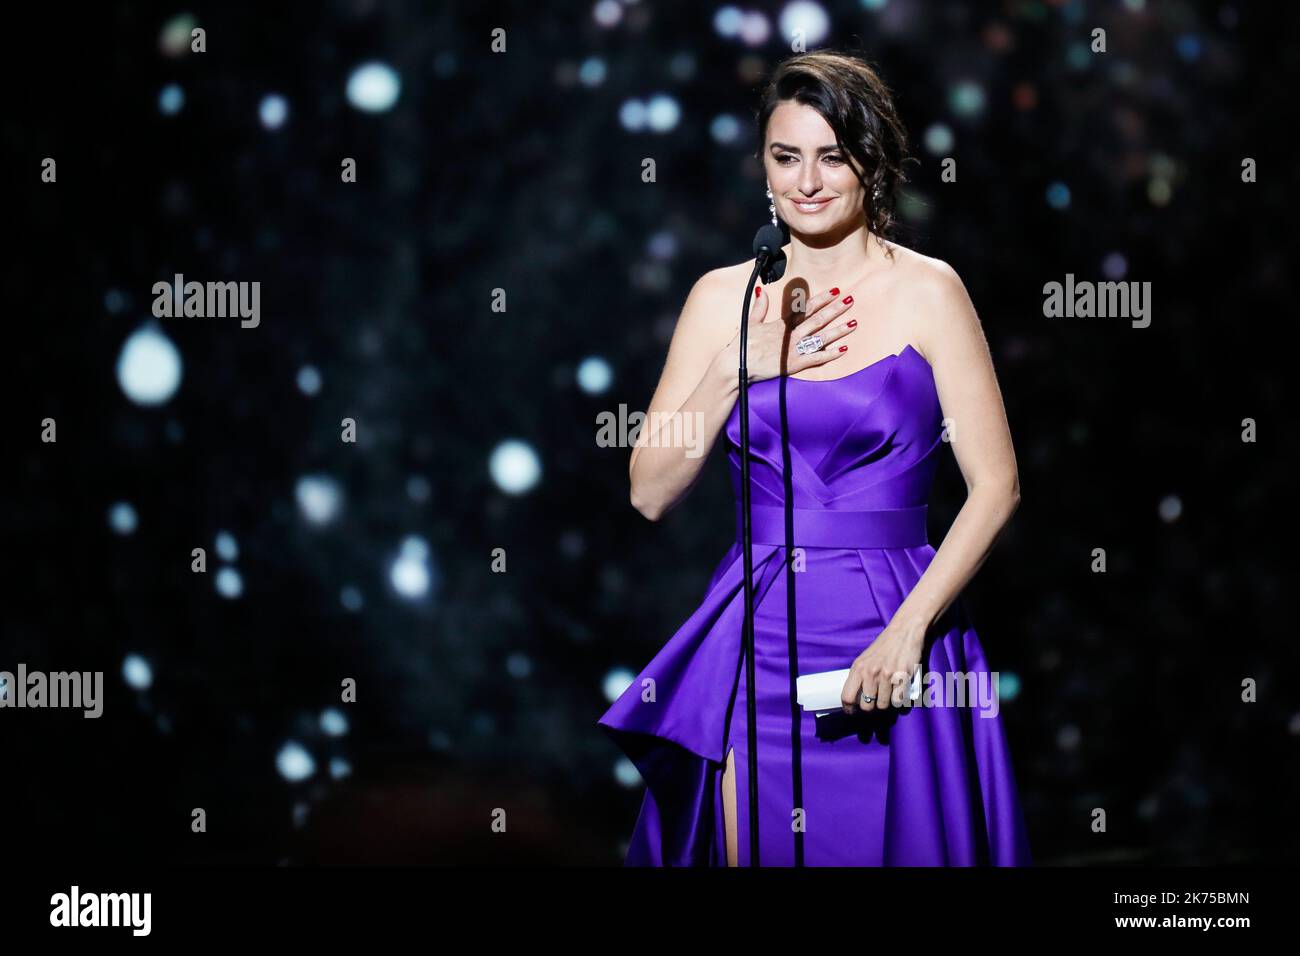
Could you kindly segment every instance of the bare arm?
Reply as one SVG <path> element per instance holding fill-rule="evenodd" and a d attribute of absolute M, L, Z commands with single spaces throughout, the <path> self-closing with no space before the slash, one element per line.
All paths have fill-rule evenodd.
<path fill-rule="evenodd" d="M 968 488 L 967 498 L 931 562 L 878 637 L 855 660 L 840 696 L 846 712 L 900 706 L 909 680 L 921 663 L 927 631 L 949 607 L 984 562 L 1019 502 L 1018 475 L 1008 425 L 990 354 L 978 317 L 959 277 L 947 264 L 931 259 L 920 281 L 908 282 L 907 312 L 919 317 L 950 442 Z"/>
<path fill-rule="evenodd" d="M 927 317 L 925 323 L 931 363 L 948 434 L 969 494 L 932 561 L 893 617 L 907 632 L 922 635 L 944 613 L 983 564 L 1019 504 L 1020 494 L 1016 461 L 1009 428 L 989 349 L 977 314 L 960 278 L 947 264 L 934 261 L 935 279 L 918 284 L 917 314 Z"/>
<path fill-rule="evenodd" d="M 678 319 L 664 368 L 629 460 L 631 505 L 653 522 L 681 501 L 696 483 L 710 451 L 729 416 L 738 395 L 738 372 L 723 365 L 720 353 L 729 341 L 731 323 L 721 314 L 725 284 L 715 271 L 704 275 L 694 285 Z M 739 302 L 729 307 L 738 311 Z"/>

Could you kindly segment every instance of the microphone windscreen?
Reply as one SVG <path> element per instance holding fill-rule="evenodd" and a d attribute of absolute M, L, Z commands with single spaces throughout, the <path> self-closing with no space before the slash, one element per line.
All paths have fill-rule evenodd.
<path fill-rule="evenodd" d="M 765 283 L 775 282 L 784 276 L 786 265 L 786 257 L 782 248 L 787 238 L 779 226 L 768 223 L 761 227 L 756 234 L 753 245 L 755 258 L 761 261 L 760 279 Z"/>
<path fill-rule="evenodd" d="M 759 256 L 765 248 L 770 255 L 778 255 L 785 242 L 785 238 L 778 226 L 768 223 L 757 231 L 753 245 L 753 252 L 755 257 Z"/>

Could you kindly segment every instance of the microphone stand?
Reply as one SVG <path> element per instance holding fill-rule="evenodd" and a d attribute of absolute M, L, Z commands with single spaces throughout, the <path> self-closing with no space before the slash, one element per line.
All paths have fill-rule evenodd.
<path fill-rule="evenodd" d="M 750 855 L 748 864 L 752 867 L 759 867 L 757 740 L 754 645 L 754 604 L 751 503 L 749 468 L 750 449 L 747 356 L 747 331 L 754 287 L 761 273 L 765 282 L 778 278 L 785 271 L 779 247 L 772 249 L 764 244 L 757 253 L 755 266 L 748 283 L 742 309 L 739 343 L 739 391 L 738 396 L 740 425 L 743 576 L 745 610 L 743 632 L 743 643 L 746 667 Z"/>

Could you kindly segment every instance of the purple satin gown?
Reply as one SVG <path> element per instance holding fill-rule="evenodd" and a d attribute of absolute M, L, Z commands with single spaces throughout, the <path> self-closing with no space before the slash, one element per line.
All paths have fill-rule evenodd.
<path fill-rule="evenodd" d="M 935 556 L 926 529 L 927 497 L 945 445 L 941 410 L 930 365 L 912 346 L 856 372 L 823 382 L 774 377 L 750 385 L 751 494 L 753 539 L 760 865 L 1028 866 L 1032 861 L 1010 754 L 985 655 L 960 596 L 929 631 L 922 656 L 925 697 L 911 708 L 818 717 L 795 706 L 793 675 L 847 668 L 882 630 Z M 739 403 L 726 425 L 737 518 L 736 538 L 712 576 L 701 604 L 597 722 L 637 767 L 647 786 L 624 864 L 631 866 L 726 866 L 721 784 L 726 754 L 734 748 L 739 865 L 750 864 L 746 681 L 743 663 L 743 560 L 739 527 L 740 502 Z M 786 482 L 793 504 L 792 563 L 787 571 Z M 959 675 L 980 698 L 957 699 L 949 674 Z"/>

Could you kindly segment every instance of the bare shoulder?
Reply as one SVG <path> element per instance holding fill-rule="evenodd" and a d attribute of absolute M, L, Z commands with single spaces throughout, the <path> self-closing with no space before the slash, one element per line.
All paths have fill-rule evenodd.
<path fill-rule="evenodd" d="M 726 346 L 734 335 L 739 323 L 738 319 L 729 319 L 732 313 L 738 310 L 740 302 L 739 294 L 732 295 L 736 282 L 737 266 L 728 266 L 708 270 L 694 281 L 680 310 L 669 350 L 667 370 L 687 368 L 691 376 L 696 374 L 696 365 Z M 741 292 L 744 288 L 742 279 Z"/>
<path fill-rule="evenodd" d="M 740 309 L 752 269 L 752 263 L 742 262 L 734 265 L 718 267 L 705 272 L 694 282 L 682 311 L 681 322 L 713 348 L 720 348 L 728 342 L 738 328 Z"/>
<path fill-rule="evenodd" d="M 908 325 L 924 357 L 931 361 L 946 342 L 965 337 L 984 338 L 979 320 L 964 283 L 954 267 L 946 261 L 891 243 L 895 258 L 892 280 L 893 301 L 907 318 Z"/>
<path fill-rule="evenodd" d="M 944 260 L 928 256 L 894 243 L 889 243 L 894 255 L 892 278 L 895 293 L 913 306 L 927 301 L 934 302 L 955 296 L 960 299 L 967 298 L 965 286 L 954 267 Z"/>
<path fill-rule="evenodd" d="M 739 304 L 753 270 L 754 264 L 752 259 L 731 265 L 715 268 L 703 274 L 694 285 L 700 292 L 701 296 L 720 299 Z"/>

